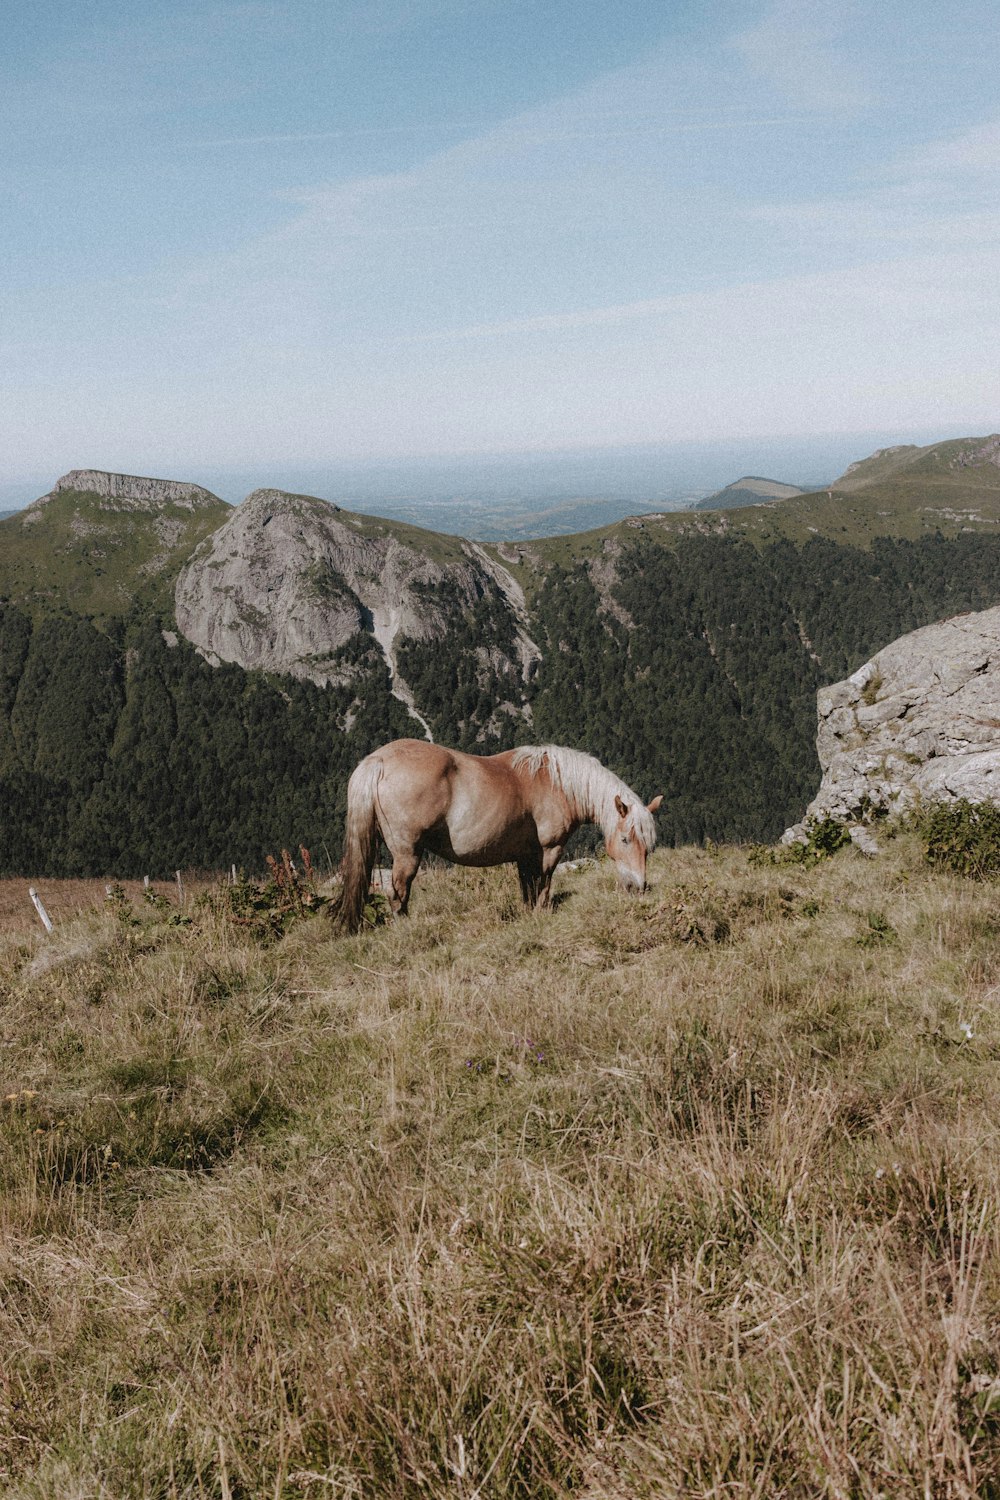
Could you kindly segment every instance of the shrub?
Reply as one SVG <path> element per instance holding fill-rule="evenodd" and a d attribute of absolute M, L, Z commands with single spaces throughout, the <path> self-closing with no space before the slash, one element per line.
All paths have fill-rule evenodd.
<path fill-rule="evenodd" d="M 963 798 L 951 803 L 940 803 L 915 818 L 925 858 L 929 863 L 971 878 L 986 879 L 1000 874 L 1000 807 L 988 802 L 973 803 Z"/>
<path fill-rule="evenodd" d="M 773 866 L 795 864 L 812 866 L 829 857 L 852 841 L 847 826 L 828 816 L 806 824 L 807 840 L 778 846 L 752 845 L 747 858 L 752 867 Z"/>
<path fill-rule="evenodd" d="M 283 848 L 280 862 L 272 856 L 266 857 L 270 877 L 263 883 L 251 880 L 242 874 L 235 883 L 222 882 L 202 899 L 212 911 L 245 930 L 258 942 L 265 946 L 276 941 L 297 921 L 323 911 L 330 902 L 318 892 L 309 851 L 301 846 L 302 871 L 297 869 L 288 850 Z"/>

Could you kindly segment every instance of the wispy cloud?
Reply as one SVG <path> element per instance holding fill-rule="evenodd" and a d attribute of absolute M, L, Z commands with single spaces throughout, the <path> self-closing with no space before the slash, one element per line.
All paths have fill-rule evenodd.
<path fill-rule="evenodd" d="M 785 100 L 811 109 L 856 109 L 869 102 L 869 92 L 858 76 L 857 61 L 840 44 L 847 12 L 854 10 L 854 4 L 821 5 L 815 0 L 774 0 L 757 23 L 731 36 L 729 44 L 756 77 L 759 83 L 776 91 Z"/>
<path fill-rule="evenodd" d="M 906 158 L 905 165 L 912 173 L 930 175 L 959 174 L 963 176 L 980 175 L 995 177 L 1000 189 L 1000 120 L 991 120 L 950 138 L 935 141 Z"/>
<path fill-rule="evenodd" d="M 448 133 L 456 131 L 480 131 L 488 127 L 488 121 L 437 121 L 422 123 L 412 123 L 372 127 L 291 133 L 252 134 L 194 140 L 186 143 L 189 147 L 218 148 L 266 145 L 287 145 L 388 136 L 432 136 L 436 133 Z"/>
<path fill-rule="evenodd" d="M 886 245 L 893 254 L 905 247 L 916 253 L 933 246 L 989 247 L 1000 243 L 1000 123 L 990 121 L 956 135 L 935 139 L 888 159 L 862 179 L 864 185 L 842 195 L 752 204 L 744 210 L 748 218 L 815 241 L 851 246 L 862 256 Z"/>
<path fill-rule="evenodd" d="M 791 320 L 832 331 L 840 318 L 861 338 L 863 321 L 877 310 L 879 324 L 897 316 L 904 305 L 910 309 L 910 321 L 915 321 L 913 298 L 918 290 L 937 319 L 947 310 L 964 309 L 987 293 L 986 304 L 1000 311 L 1000 239 L 994 253 L 981 252 L 974 260 L 958 254 L 921 255 L 869 262 L 839 271 L 731 284 L 712 292 L 692 293 L 578 309 L 567 312 L 459 327 L 427 336 L 427 341 L 494 339 L 621 326 L 632 323 L 648 326 L 671 319 L 680 320 L 689 328 L 700 321 L 706 339 L 723 332 L 726 320 L 731 322 L 731 339 L 745 338 L 752 324 L 762 338 Z"/>
<path fill-rule="evenodd" d="M 614 124 L 627 120 L 627 116 L 592 115 L 589 128 L 538 129 L 504 122 L 502 126 L 486 121 L 433 121 L 362 128 L 293 133 L 253 134 L 193 140 L 184 144 L 192 148 L 222 148 L 246 146 L 307 144 L 317 142 L 397 136 L 425 137 L 456 132 L 473 132 L 480 137 L 500 128 L 507 139 L 534 144 L 564 140 L 614 139 L 692 134 L 707 132 L 740 132 L 757 128 L 791 126 L 801 123 L 801 114 L 766 114 L 754 116 L 741 111 L 710 118 L 668 120 L 652 119 L 645 122 Z"/>

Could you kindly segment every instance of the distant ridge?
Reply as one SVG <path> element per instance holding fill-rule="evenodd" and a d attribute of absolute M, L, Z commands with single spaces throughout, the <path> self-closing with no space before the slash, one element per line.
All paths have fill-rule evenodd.
<path fill-rule="evenodd" d="M 772 500 L 783 500 L 805 493 L 801 488 L 779 481 L 758 476 L 744 476 L 714 494 L 699 501 L 690 509 L 702 511 L 707 510 L 730 509 L 759 504 Z"/>
<path fill-rule="evenodd" d="M 95 495 L 103 500 L 115 502 L 114 508 L 147 510 L 169 505 L 190 510 L 220 504 L 219 497 L 199 485 L 186 482 L 88 469 L 70 471 L 59 478 L 50 493 L 33 502 L 27 509 L 31 510 L 48 502 L 53 496 L 66 492 Z"/>
<path fill-rule="evenodd" d="M 849 493 L 894 481 L 955 482 L 974 487 L 981 485 L 992 490 L 997 487 L 1000 467 L 1000 434 L 994 433 L 986 436 L 949 440 L 925 446 L 900 445 L 879 450 L 865 459 L 852 464 L 831 486 L 832 490 Z"/>

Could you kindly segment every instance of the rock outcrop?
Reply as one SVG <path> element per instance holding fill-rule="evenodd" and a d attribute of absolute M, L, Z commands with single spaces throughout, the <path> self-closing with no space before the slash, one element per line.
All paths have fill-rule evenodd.
<path fill-rule="evenodd" d="M 203 486 L 184 482 L 86 469 L 70 471 L 57 480 L 51 492 L 28 507 L 29 511 L 46 504 L 53 496 L 66 491 L 94 494 L 109 503 L 108 508 L 119 510 L 151 510 L 170 505 L 191 511 L 206 506 L 216 507 L 222 502 Z"/>
<path fill-rule="evenodd" d="M 393 691 L 430 735 L 420 709 L 397 667 L 396 644 L 398 640 L 425 641 L 443 638 L 462 611 L 489 595 L 517 618 L 524 604 L 516 581 L 474 544 L 417 532 L 411 545 L 407 528 L 344 512 L 324 500 L 272 490 L 257 490 L 243 502 L 221 528 L 203 542 L 179 576 L 175 592 L 176 619 L 181 632 L 210 659 L 296 676 L 321 684 L 351 681 L 354 670 L 353 656 L 342 649 L 356 637 L 366 637 L 382 651 L 389 668 Z M 516 678 L 525 677 L 538 654 L 518 622 Z"/>
<path fill-rule="evenodd" d="M 1000 606 L 982 612 L 962 615 L 915 631 L 891 643 L 845 681 L 819 691 L 817 748 L 823 775 L 820 790 L 806 812 L 805 823 L 828 817 L 856 827 L 879 813 L 903 810 L 918 800 L 1000 800 Z M 786 842 L 805 837 L 802 823 L 785 832 Z"/>

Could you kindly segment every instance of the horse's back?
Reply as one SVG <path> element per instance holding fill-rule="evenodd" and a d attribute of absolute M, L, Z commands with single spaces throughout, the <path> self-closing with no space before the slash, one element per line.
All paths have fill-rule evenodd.
<path fill-rule="evenodd" d="M 513 775 L 506 755 L 476 756 L 416 739 L 394 740 L 368 757 L 381 765 L 377 799 L 384 836 L 392 847 L 391 834 L 461 863 L 493 863 L 515 856 L 524 843 L 525 807 L 518 778 Z"/>
<path fill-rule="evenodd" d="M 404 738 L 389 742 L 372 752 L 365 760 L 381 764 L 384 777 L 408 777 L 418 780 L 445 776 L 452 770 L 458 753 L 426 740 Z"/>

